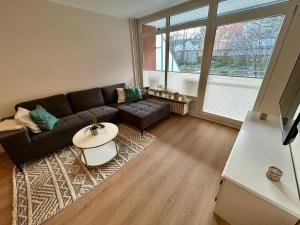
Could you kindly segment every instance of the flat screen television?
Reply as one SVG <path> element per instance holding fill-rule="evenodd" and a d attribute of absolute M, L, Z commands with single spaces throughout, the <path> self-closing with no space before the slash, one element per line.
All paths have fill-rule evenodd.
<path fill-rule="evenodd" d="M 295 65 L 281 97 L 279 102 L 280 110 L 281 121 L 282 133 L 283 144 L 286 145 L 292 142 L 297 135 L 298 131 L 297 125 L 298 126 L 300 119 L 300 54 Z"/>

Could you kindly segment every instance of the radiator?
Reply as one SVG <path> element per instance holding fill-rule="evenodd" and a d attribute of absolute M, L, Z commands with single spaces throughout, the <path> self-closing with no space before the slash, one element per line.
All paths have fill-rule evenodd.
<path fill-rule="evenodd" d="M 152 98 L 159 99 L 161 101 L 168 102 L 170 105 L 170 111 L 173 113 L 181 115 L 184 115 L 188 113 L 188 109 L 189 103 L 191 101 L 179 101 L 171 99 L 167 99 L 163 97 L 157 96 L 155 96 L 151 95 Z"/>

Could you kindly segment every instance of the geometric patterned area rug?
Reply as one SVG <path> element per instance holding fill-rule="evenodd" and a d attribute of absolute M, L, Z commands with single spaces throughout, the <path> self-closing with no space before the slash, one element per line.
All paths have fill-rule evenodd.
<path fill-rule="evenodd" d="M 115 140 L 116 140 L 119 146 L 119 155 L 106 164 L 98 167 L 88 168 L 81 163 L 80 156 L 80 150 L 74 146 L 68 146 L 40 159 L 23 165 L 23 172 L 19 172 L 15 167 L 13 170 L 13 225 L 38 225 L 55 215 L 90 191 L 96 186 L 100 184 L 109 177 L 144 150 L 157 138 L 146 132 L 142 135 L 139 131 L 122 124 L 118 124 L 119 132 Z"/>

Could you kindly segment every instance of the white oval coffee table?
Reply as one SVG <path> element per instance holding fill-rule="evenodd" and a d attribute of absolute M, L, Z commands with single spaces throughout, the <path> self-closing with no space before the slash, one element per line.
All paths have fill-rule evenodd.
<path fill-rule="evenodd" d="M 98 128 L 98 135 L 93 136 L 88 129 L 90 126 L 83 128 L 76 133 L 73 138 L 73 144 L 79 148 L 82 152 L 81 157 L 81 161 L 86 165 L 91 167 L 96 166 L 102 165 L 112 160 L 116 156 L 118 155 L 118 145 L 114 140 L 118 133 L 118 128 L 115 124 L 105 122 L 100 123 L 106 127 L 102 128 Z"/>

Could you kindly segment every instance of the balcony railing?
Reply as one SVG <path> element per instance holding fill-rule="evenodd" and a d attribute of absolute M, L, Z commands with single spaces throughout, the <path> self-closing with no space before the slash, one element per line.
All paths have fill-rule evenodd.
<path fill-rule="evenodd" d="M 253 86 L 253 85 L 257 86 L 256 83 L 260 85 L 261 81 L 258 81 L 263 79 L 265 73 L 264 71 L 244 70 L 223 70 L 211 69 L 210 72 L 209 77 L 215 76 L 217 78 L 214 78 L 215 82 L 224 82 L 225 85 L 228 81 L 232 82 L 232 85 L 249 86 L 249 85 Z M 200 72 L 195 73 L 177 72 L 173 71 L 169 71 L 167 79 L 168 81 L 168 89 L 174 89 L 172 91 L 192 96 L 197 96 L 197 92 L 200 75 Z M 144 70 L 144 86 L 149 86 L 152 88 L 156 88 L 159 86 L 164 86 L 164 80 L 165 80 L 163 71 L 154 71 Z M 223 79 L 220 77 L 226 77 L 229 79 Z M 237 83 L 234 81 L 240 81 Z M 259 79 L 256 81 L 254 80 Z M 190 84 L 193 83 L 193 85 Z"/>
<path fill-rule="evenodd" d="M 242 121 L 248 110 L 252 110 L 254 104 L 260 87 L 262 82 L 263 75 L 264 75 L 263 71 L 249 71 L 235 70 L 237 71 L 212 70 L 208 78 L 206 89 L 204 109 L 208 112 Z M 190 73 L 168 72 L 167 85 L 168 90 L 172 92 L 178 92 L 190 96 L 196 97 L 198 94 L 198 89 L 200 74 Z M 160 71 L 144 71 L 143 78 L 144 82 L 144 86 L 148 86 L 155 89 L 160 85 L 164 85 L 164 72 Z"/>
<path fill-rule="evenodd" d="M 210 74 L 208 75 L 224 76 L 237 77 L 250 78 L 254 78 L 263 79 L 265 72 L 266 71 L 250 70 L 222 70 L 212 69 L 211 71 L 210 69 Z"/>

